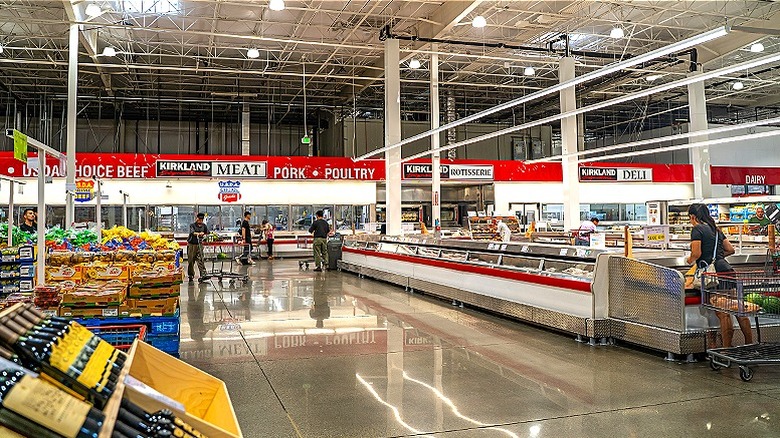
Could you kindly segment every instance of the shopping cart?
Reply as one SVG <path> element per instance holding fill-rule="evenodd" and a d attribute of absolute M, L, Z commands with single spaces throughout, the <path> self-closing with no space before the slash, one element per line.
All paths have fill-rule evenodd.
<path fill-rule="evenodd" d="M 249 280 L 247 273 L 235 272 L 234 267 L 235 260 L 243 253 L 244 245 L 236 241 L 218 241 L 220 242 L 203 243 L 203 252 L 204 262 L 212 264 L 209 270 L 207 265 L 207 278 L 216 278 L 221 281 L 227 278 L 232 285 L 237 281 L 245 283 Z"/>
<path fill-rule="evenodd" d="M 135 340 L 146 341 L 147 327 L 145 324 L 129 324 L 127 325 L 111 325 L 92 327 L 86 327 L 88 330 L 119 350 L 127 352 L 130 348 Z"/>
<path fill-rule="evenodd" d="M 300 236 L 296 236 L 296 245 L 298 249 L 308 249 L 312 251 L 313 237 L 309 235 L 304 235 Z M 306 259 L 298 261 L 300 271 L 301 270 L 308 270 L 310 264 L 314 264 L 316 262 L 312 259 Z"/>
<path fill-rule="evenodd" d="M 753 376 L 753 370 L 750 366 L 767 364 L 780 365 L 780 343 L 765 343 L 761 341 L 760 319 L 780 319 L 780 273 L 774 272 L 758 271 L 754 272 L 703 273 L 702 284 L 707 286 L 702 288 L 702 303 L 704 307 L 742 317 L 754 317 L 758 343 L 735 347 L 707 349 L 711 367 L 715 370 L 735 364 L 740 367 L 740 376 L 743 381 L 750 381 Z"/>

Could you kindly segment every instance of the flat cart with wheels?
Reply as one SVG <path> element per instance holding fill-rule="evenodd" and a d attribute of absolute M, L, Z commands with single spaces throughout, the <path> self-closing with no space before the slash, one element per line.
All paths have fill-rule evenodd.
<path fill-rule="evenodd" d="M 248 274 L 234 271 L 234 267 L 235 259 L 242 254 L 244 247 L 243 243 L 231 241 L 203 243 L 204 261 L 211 263 L 211 268 L 207 273 L 208 278 L 215 278 L 221 281 L 227 278 L 231 284 L 238 282 L 246 283 L 249 279 Z"/>
<path fill-rule="evenodd" d="M 780 343 L 762 342 L 760 326 L 761 320 L 780 318 L 780 273 L 763 271 L 754 272 L 706 273 L 702 274 L 702 305 L 707 308 L 741 317 L 754 317 L 758 343 L 740 346 L 708 349 L 707 353 L 712 369 L 728 368 L 733 364 L 739 366 L 741 379 L 746 382 L 752 380 L 754 371 L 752 366 L 763 365 L 780 365 Z"/>
<path fill-rule="evenodd" d="M 307 249 L 312 250 L 313 241 L 313 237 L 310 235 L 302 235 L 296 236 L 296 245 L 298 249 Z M 310 264 L 314 264 L 315 260 L 312 258 L 309 259 L 298 260 L 299 270 L 308 270 Z"/>

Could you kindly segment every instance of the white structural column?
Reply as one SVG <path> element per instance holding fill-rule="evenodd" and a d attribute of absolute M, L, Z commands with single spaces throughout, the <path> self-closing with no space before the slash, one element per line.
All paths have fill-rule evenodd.
<path fill-rule="evenodd" d="M 439 85 L 439 81 L 438 50 L 438 44 L 432 44 L 431 49 L 432 54 L 430 64 L 430 100 L 431 112 L 430 117 L 431 125 L 431 129 L 439 128 L 440 118 Z M 432 152 L 432 223 L 437 239 L 441 234 L 441 192 L 440 169 L 440 152 Z M 436 133 L 430 137 L 431 150 L 437 150 L 440 146 L 440 134 Z"/>
<path fill-rule="evenodd" d="M 578 147 L 577 116 L 570 116 L 561 119 L 561 131 L 563 162 L 562 160 L 563 180 L 564 212 L 564 225 L 567 230 L 577 229 L 580 223 L 579 212 L 580 196 L 579 189 L 578 164 L 576 156 L 567 154 L 576 154 Z M 570 86 L 560 91 L 561 112 L 568 112 L 576 109 L 575 86 Z M 559 83 L 573 79 L 575 75 L 575 60 L 570 57 L 565 57 L 560 60 L 559 71 Z"/>
<path fill-rule="evenodd" d="M 400 97 L 400 60 L 399 39 L 386 39 L 385 44 L 385 119 L 385 146 L 395 144 L 401 141 Z M 401 232 L 401 148 L 394 148 L 385 152 L 386 172 L 386 235 L 399 236 Z"/>
<path fill-rule="evenodd" d="M 66 208 L 65 217 L 66 221 L 65 226 L 70 227 L 74 220 L 74 212 L 75 208 L 74 201 L 76 166 L 76 133 L 77 111 L 77 91 L 78 69 L 79 33 L 78 24 L 71 24 L 69 36 L 68 90 L 67 113 L 66 146 Z M 40 164 L 41 170 L 45 171 L 45 158 Z"/>
<path fill-rule="evenodd" d="M 246 156 L 250 155 L 250 108 L 249 103 L 245 102 L 243 103 L 242 118 L 242 134 L 241 143 L 242 147 L 241 151 L 241 155 Z"/>
<path fill-rule="evenodd" d="M 712 188 L 710 176 L 710 159 L 709 148 L 706 146 L 702 147 L 694 148 L 689 149 L 689 158 L 693 167 L 694 185 L 694 198 L 707 198 L 712 196 Z M 690 122 L 688 131 L 693 132 L 708 129 L 708 122 L 705 91 L 705 85 L 703 81 L 699 81 L 688 85 L 689 114 Z M 708 135 L 705 134 L 700 136 L 694 136 L 689 138 L 689 143 L 694 143 L 708 140 Z M 690 73 L 690 75 L 696 75 L 701 73 L 701 66 L 698 71 Z"/>

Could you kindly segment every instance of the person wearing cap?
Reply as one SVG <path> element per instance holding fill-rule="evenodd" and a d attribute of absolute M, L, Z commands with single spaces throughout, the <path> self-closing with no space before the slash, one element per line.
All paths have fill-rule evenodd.
<path fill-rule="evenodd" d="M 189 230 L 190 232 L 187 241 L 188 245 L 187 249 L 188 257 L 188 278 L 191 283 L 193 281 L 195 270 L 195 263 L 197 263 L 200 275 L 199 282 L 204 282 L 207 278 L 206 270 L 203 258 L 203 249 L 202 245 L 203 239 L 209 232 L 207 227 L 204 222 L 205 214 L 201 212 L 197 214 L 195 222 L 190 225 Z"/>
<path fill-rule="evenodd" d="M 596 216 L 589 219 L 591 220 L 584 221 L 580 226 L 575 236 L 575 245 L 582 246 L 590 246 L 590 234 L 596 231 L 599 220 Z"/>

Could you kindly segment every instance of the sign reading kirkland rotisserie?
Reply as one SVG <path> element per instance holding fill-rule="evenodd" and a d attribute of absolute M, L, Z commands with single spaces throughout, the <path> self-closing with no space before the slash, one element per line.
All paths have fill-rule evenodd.
<path fill-rule="evenodd" d="M 652 182 L 653 178 L 652 169 L 646 168 L 630 168 L 608 167 L 579 167 L 579 181 L 585 182 Z"/>
<path fill-rule="evenodd" d="M 451 164 L 442 164 L 440 167 L 440 178 L 452 180 L 494 180 L 494 169 L 493 165 Z M 403 179 L 432 179 L 432 164 L 424 163 L 404 163 L 403 168 Z"/>

